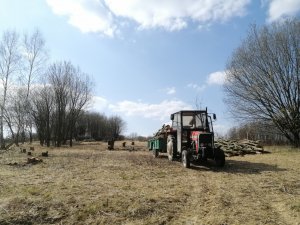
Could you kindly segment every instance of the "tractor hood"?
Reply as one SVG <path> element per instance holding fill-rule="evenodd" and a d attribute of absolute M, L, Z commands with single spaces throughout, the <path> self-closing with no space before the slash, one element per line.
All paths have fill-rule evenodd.
<path fill-rule="evenodd" d="M 201 131 L 193 131 L 191 134 L 191 140 L 194 141 L 196 149 L 197 152 L 199 148 L 200 147 L 202 146 L 207 147 L 212 147 L 213 137 L 213 133 Z"/>

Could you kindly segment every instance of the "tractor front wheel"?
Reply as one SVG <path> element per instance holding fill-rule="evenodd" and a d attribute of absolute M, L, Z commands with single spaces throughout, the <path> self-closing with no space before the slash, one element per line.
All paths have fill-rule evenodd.
<path fill-rule="evenodd" d="M 183 150 L 182 155 L 182 161 L 183 165 L 185 168 L 189 168 L 190 166 L 190 159 L 189 154 L 187 150 Z"/>

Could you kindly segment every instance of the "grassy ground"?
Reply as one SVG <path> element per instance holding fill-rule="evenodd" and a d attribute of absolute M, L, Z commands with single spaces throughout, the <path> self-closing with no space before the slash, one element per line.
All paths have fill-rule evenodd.
<path fill-rule="evenodd" d="M 144 143 L 136 143 L 134 152 L 121 147 L 121 143 L 117 143 L 117 151 L 107 151 L 105 143 L 91 143 L 78 145 L 71 148 L 49 149 L 49 157 L 43 158 L 43 162 L 35 165 L 26 165 L 27 155 L 22 153 L 17 149 L 0 154 L 0 224 L 176 224 L 211 224 L 215 225 L 250 224 L 287 224 L 300 225 L 300 151 L 272 148 L 272 154 L 256 155 L 228 158 L 224 169 L 216 169 L 211 162 L 206 165 L 195 165 L 190 169 L 184 169 L 179 162 L 169 162 L 166 156 L 162 155 L 156 159 L 148 152 Z M 47 149 L 36 146 L 32 156 L 38 156 Z"/>

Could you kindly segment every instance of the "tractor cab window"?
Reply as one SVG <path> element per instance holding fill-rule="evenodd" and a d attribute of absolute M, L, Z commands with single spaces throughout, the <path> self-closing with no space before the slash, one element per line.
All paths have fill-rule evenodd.
<path fill-rule="evenodd" d="M 174 117 L 172 121 L 172 128 L 177 129 L 178 129 L 179 126 L 180 128 L 180 120 L 179 122 L 180 118 L 180 117 L 178 113 L 173 114 L 174 116 Z"/>
<path fill-rule="evenodd" d="M 204 129 L 207 127 L 206 124 L 207 119 L 205 113 L 195 112 L 184 112 L 182 115 L 182 124 L 183 128 L 190 129 Z"/>

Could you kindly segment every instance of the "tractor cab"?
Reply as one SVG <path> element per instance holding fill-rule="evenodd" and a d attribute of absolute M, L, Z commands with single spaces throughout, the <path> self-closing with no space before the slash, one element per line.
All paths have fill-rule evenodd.
<path fill-rule="evenodd" d="M 207 108 L 206 110 L 186 111 L 181 111 L 171 114 L 172 126 L 172 130 L 173 130 L 177 140 L 177 152 L 180 153 L 184 149 L 194 147 L 197 151 L 199 145 L 208 145 L 212 147 L 214 140 L 213 138 L 214 136 L 211 116 L 207 114 Z M 213 115 L 213 119 L 217 119 L 214 113 Z"/>

